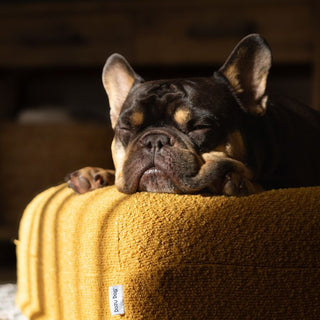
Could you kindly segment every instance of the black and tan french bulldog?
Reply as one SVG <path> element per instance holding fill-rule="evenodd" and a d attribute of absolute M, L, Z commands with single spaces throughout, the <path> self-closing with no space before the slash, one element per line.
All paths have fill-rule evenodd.
<path fill-rule="evenodd" d="M 108 59 L 103 70 L 103 84 L 109 98 L 111 123 L 115 133 L 112 148 L 115 171 L 89 167 L 77 171 L 69 176 L 69 186 L 77 192 L 82 193 L 114 183 L 120 192 L 131 193 L 140 191 L 174 193 L 209 193 L 217 195 L 247 195 L 267 189 L 274 188 L 320 185 L 320 113 L 288 99 L 270 100 L 266 92 L 266 84 L 272 58 L 270 47 L 262 37 L 254 33 L 246 37 L 238 44 L 222 67 L 209 78 L 194 78 L 167 80 L 145 81 L 138 75 L 121 55 L 115 54 Z"/>

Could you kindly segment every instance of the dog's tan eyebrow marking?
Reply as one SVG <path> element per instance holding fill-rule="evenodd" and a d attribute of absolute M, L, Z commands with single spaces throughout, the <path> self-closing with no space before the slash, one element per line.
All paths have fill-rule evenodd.
<path fill-rule="evenodd" d="M 180 125 L 186 125 L 187 123 L 191 118 L 191 114 L 190 110 L 183 106 L 179 106 L 181 107 L 177 108 L 174 114 L 174 120 Z"/>
<path fill-rule="evenodd" d="M 143 123 L 144 119 L 144 114 L 142 112 L 138 111 L 134 112 L 130 115 L 130 121 L 132 125 L 137 126 L 141 125 Z"/>

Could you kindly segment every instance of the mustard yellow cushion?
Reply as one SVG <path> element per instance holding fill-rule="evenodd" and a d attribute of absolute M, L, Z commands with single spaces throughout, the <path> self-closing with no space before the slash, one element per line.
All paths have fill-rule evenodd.
<path fill-rule="evenodd" d="M 82 195 L 75 195 L 65 184 L 47 190 L 36 197 L 26 209 L 21 222 L 17 244 L 18 270 L 18 287 L 17 304 L 29 319 L 85 320 L 118 319 L 184 319 L 320 319 L 320 187 L 269 191 L 243 198 L 229 197 L 207 197 L 199 195 L 183 195 L 140 193 L 129 195 L 121 194 L 112 186 Z M 124 291 L 124 316 L 110 316 L 108 287 L 122 284 Z"/>

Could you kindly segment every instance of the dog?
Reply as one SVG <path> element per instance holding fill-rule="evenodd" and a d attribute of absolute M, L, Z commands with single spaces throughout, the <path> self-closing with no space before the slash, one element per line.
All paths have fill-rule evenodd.
<path fill-rule="evenodd" d="M 78 193 L 82 193 L 115 183 L 119 191 L 129 194 L 141 191 L 152 192 L 187 194 L 201 193 L 232 196 L 244 196 L 270 189 L 320 185 L 320 113 L 308 107 L 287 98 L 270 98 L 266 90 L 268 74 L 272 63 L 271 49 L 265 40 L 258 34 L 251 34 L 240 41 L 221 68 L 208 78 L 197 78 L 145 81 L 134 71 L 125 58 L 118 54 L 111 55 L 104 66 L 102 80 L 109 99 L 111 124 L 115 134 L 111 149 L 116 171 L 98 168 L 86 167 L 71 174 L 68 179 L 68 185 Z"/>

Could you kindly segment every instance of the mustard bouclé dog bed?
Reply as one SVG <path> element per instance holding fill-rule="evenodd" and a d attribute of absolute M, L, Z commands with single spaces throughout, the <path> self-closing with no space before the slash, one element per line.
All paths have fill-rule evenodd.
<path fill-rule="evenodd" d="M 64 185 L 47 189 L 36 197 L 26 209 L 21 222 L 17 244 L 18 270 L 18 293 L 16 301 L 20 309 L 29 319 L 86 320 L 117 319 L 184 319 L 320 319 L 320 187 L 281 190 L 265 192 L 247 197 L 236 197 L 139 193 L 128 195 L 120 193 L 112 186 L 82 195 L 76 195 Z"/>

